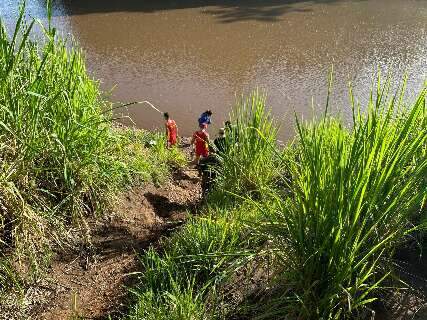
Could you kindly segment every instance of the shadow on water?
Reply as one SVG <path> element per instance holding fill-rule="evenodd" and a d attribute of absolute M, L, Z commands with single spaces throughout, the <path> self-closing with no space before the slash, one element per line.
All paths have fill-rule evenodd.
<path fill-rule="evenodd" d="M 279 21 L 281 16 L 293 12 L 309 12 L 312 10 L 309 6 L 315 4 L 330 4 L 339 2 L 341 0 L 251 0 L 247 1 L 241 0 L 183 0 L 167 1 L 151 0 L 147 1 L 139 0 L 125 0 L 121 1 L 109 0 L 57 0 L 58 4 L 62 2 L 68 15 L 78 15 L 98 13 L 127 12 L 135 12 L 152 13 L 167 10 L 192 9 L 203 8 L 202 13 L 215 16 L 217 21 L 223 23 L 228 23 L 241 21 L 254 20 L 269 22 Z M 353 2 L 368 1 L 366 0 L 346 0 Z M 212 7 L 207 10 L 206 7 Z"/>

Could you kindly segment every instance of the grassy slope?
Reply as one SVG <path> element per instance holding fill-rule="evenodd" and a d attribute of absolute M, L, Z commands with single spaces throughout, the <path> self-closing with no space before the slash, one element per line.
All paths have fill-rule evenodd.
<path fill-rule="evenodd" d="M 331 319 L 356 318 L 377 297 L 381 284 L 390 274 L 393 250 L 406 240 L 406 236 L 421 226 L 425 212 L 419 209 L 426 196 L 426 114 L 424 89 L 418 100 L 409 106 L 400 106 L 400 99 L 391 99 L 382 92 L 376 92 L 365 113 L 360 114 L 354 105 L 354 127 L 349 129 L 342 126 L 340 119 L 325 118 L 311 123 L 299 124 L 298 136 L 294 144 L 281 151 L 274 145 L 277 129 L 265 109 L 265 100 L 256 94 L 240 104 L 232 120 L 235 125 L 228 133 L 228 149 L 223 156 L 217 190 L 209 196 L 210 205 L 203 216 L 196 217 L 164 243 L 160 252 L 149 250 L 140 257 L 145 270 L 135 291 L 135 303 L 130 309 L 128 319 L 209 319 L 229 317 L 237 311 L 226 295 L 227 286 L 235 281 L 237 275 L 267 258 L 271 274 L 263 289 L 265 300 L 258 304 L 249 304 L 250 316 L 257 314 L 260 318 Z M 62 42 L 54 37 L 54 29 L 46 30 L 46 43 L 41 47 L 27 38 L 30 28 L 18 23 L 16 35 L 7 35 L 2 27 L 0 34 L 0 153 L 2 157 L 0 177 L 1 202 L 0 221 L 0 239 L 3 252 L 8 250 L 9 258 L 0 262 L 0 285 L 21 283 L 15 272 L 16 260 L 27 261 L 35 271 L 45 262 L 45 253 L 53 242 L 67 242 L 67 226 L 82 223 L 86 215 L 104 212 L 113 194 L 126 184 L 161 178 L 167 175 L 169 162 L 183 160 L 175 150 L 165 150 L 161 137 L 139 131 L 112 129 L 108 105 L 100 99 L 98 85 L 87 76 L 81 54 L 77 49 L 67 50 Z M 156 139 L 159 143 L 153 148 L 144 148 L 145 141 Z"/>
<path fill-rule="evenodd" d="M 389 98 L 386 85 L 375 92 L 364 114 L 354 105 L 354 128 L 344 128 L 340 120 L 328 116 L 310 123 L 298 123 L 298 136 L 294 143 L 279 152 L 274 145 L 275 133 L 273 122 L 265 112 L 264 99 L 256 94 L 238 107 L 233 121 L 236 125 L 228 133 L 228 149 L 222 157 L 223 164 L 217 184 L 217 190 L 210 194 L 205 215 L 195 218 L 165 243 L 160 253 L 149 249 L 141 258 L 145 270 L 135 291 L 135 303 L 129 313 L 128 319 L 220 319 L 232 317 L 236 313 L 259 319 L 339 319 L 363 317 L 371 304 L 382 291 L 382 285 L 393 273 L 393 251 L 407 240 L 410 233 L 424 228 L 425 212 L 427 165 L 427 128 L 425 103 L 426 87 L 412 105 L 402 105 L 399 96 Z M 256 265 L 259 270 L 265 270 L 266 266 L 255 262 L 269 260 L 268 269 L 269 277 L 260 286 L 264 299 L 256 303 L 233 305 L 230 295 L 230 286 L 237 281 L 237 287 L 244 287 L 236 275 Z"/>
<path fill-rule="evenodd" d="M 87 74 L 81 50 L 74 48 L 68 49 L 64 42 L 56 36 L 53 28 L 46 29 L 44 43 L 32 41 L 29 36 L 34 22 L 25 23 L 23 8 L 13 35 L 7 34 L 4 27 L 0 27 L 0 180 L 0 290 L 19 285 L 20 281 L 15 268 L 30 268 L 32 276 L 46 265 L 50 246 L 55 243 L 61 245 L 70 241 L 69 225 L 84 225 L 85 216 L 101 214 L 108 210 L 117 192 L 130 184 L 145 181 L 163 181 L 168 174 L 170 165 L 181 165 L 185 157 L 176 149 L 166 150 L 162 135 L 136 130 L 113 128 L 109 103 L 102 100 L 98 86 Z M 149 140 L 154 140 L 158 143 L 149 149 L 144 147 Z"/>

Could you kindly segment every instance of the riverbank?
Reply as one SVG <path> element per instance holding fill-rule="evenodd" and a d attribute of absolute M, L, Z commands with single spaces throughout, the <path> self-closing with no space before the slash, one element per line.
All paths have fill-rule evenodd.
<path fill-rule="evenodd" d="M 35 40 L 30 37 L 35 21 L 28 23 L 24 22 L 25 8 L 22 8 L 14 33 L 8 33 L 2 24 L 0 30 L 0 152 L 1 156 L 0 179 L 0 191 L 2 195 L 0 202 L 0 294 L 6 294 L 11 291 L 22 297 L 28 285 L 42 278 L 55 257 L 57 248 L 73 250 L 79 244 L 86 243 L 83 249 L 90 245 L 91 231 L 88 223 L 91 219 L 104 217 L 112 210 L 117 196 L 129 187 L 150 183 L 160 183 L 167 180 L 173 167 L 177 168 L 186 163 L 184 154 L 177 148 L 167 149 L 163 134 L 115 126 L 112 112 L 113 106 L 102 98 L 97 82 L 88 76 L 81 50 L 74 47 L 68 48 L 64 41 L 57 37 L 55 29 L 49 24 L 44 31 L 44 39 Z"/>
<path fill-rule="evenodd" d="M 214 183 L 202 206 L 197 206 L 200 196 L 199 182 L 195 172 L 188 169 L 185 148 L 166 148 L 163 135 L 141 130 L 115 127 L 112 117 L 112 106 L 103 100 L 96 82 L 88 77 L 80 50 L 66 48 L 50 26 L 46 29 L 46 43 L 40 44 L 27 38 L 31 27 L 18 24 L 17 37 L 0 32 L 0 102 L 0 151 L 2 156 L 0 230 L 0 289 L 4 296 L 11 297 L 12 314 L 20 317 L 19 311 L 41 318 L 94 317 L 132 320 L 289 319 L 372 319 L 380 308 L 411 307 L 409 311 L 422 317 L 426 307 L 421 288 L 409 297 L 410 304 L 401 299 L 407 291 L 405 272 L 410 270 L 404 262 L 413 259 L 416 246 L 424 244 L 427 218 L 427 139 L 426 82 L 415 101 L 405 102 L 403 89 L 394 93 L 390 82 L 380 81 L 370 92 L 366 106 L 360 106 L 350 91 L 352 122 L 348 127 L 345 120 L 329 113 L 328 102 L 321 118 L 305 121 L 296 117 L 296 137 L 285 146 L 277 146 L 278 125 L 266 103 L 266 97 L 257 91 L 237 102 L 230 116 L 231 126 L 227 128 L 224 148 L 213 165 Z M 124 300 L 123 284 L 132 287 L 130 296 Z M 133 281 L 127 283 L 128 275 L 136 271 Z"/>
<path fill-rule="evenodd" d="M 364 114 L 355 105 L 353 128 L 346 128 L 339 119 L 327 116 L 311 122 L 297 123 L 298 137 L 282 150 L 275 145 L 277 129 L 265 106 L 265 98 L 256 93 L 237 105 L 231 121 L 237 124 L 227 135 L 227 148 L 222 158 L 215 190 L 210 193 L 202 216 L 195 217 L 163 243 L 160 250 L 154 248 L 144 251 L 141 260 L 143 272 L 134 290 L 134 303 L 124 319 L 314 319 L 423 319 L 426 313 L 425 280 L 415 266 L 415 246 L 425 243 L 427 158 L 426 154 L 427 124 L 425 105 L 426 87 L 413 104 L 400 107 L 398 100 L 384 94 L 388 89 L 386 84 L 377 90 Z"/>
<path fill-rule="evenodd" d="M 118 316 L 128 300 L 128 289 L 135 284 L 135 272 L 141 272 L 137 254 L 149 246 L 155 246 L 159 239 L 173 232 L 195 211 L 200 199 L 200 183 L 196 170 L 187 168 L 177 168 L 172 170 L 171 178 L 160 185 L 150 183 L 135 187 L 120 194 L 111 211 L 99 218 L 87 218 L 87 224 L 90 231 L 90 242 L 81 242 L 67 250 L 56 248 L 51 262 L 43 279 L 25 288 L 22 296 L 11 296 L 0 304 L 1 308 L 0 319 L 72 319 L 80 317 L 87 319 L 101 319 L 109 315 Z M 184 152 L 189 148 L 184 146 Z"/>

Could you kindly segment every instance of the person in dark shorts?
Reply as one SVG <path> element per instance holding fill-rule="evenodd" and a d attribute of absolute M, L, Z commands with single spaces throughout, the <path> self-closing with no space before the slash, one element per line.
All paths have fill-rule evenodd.
<path fill-rule="evenodd" d="M 218 137 L 214 139 L 214 144 L 215 150 L 218 154 L 222 154 L 225 152 L 226 146 L 226 140 L 224 127 L 219 129 Z"/>
<path fill-rule="evenodd" d="M 201 188 L 202 186 L 202 197 L 206 196 L 209 191 L 211 191 L 217 178 L 218 170 L 221 164 L 219 159 L 217 155 L 212 151 L 215 151 L 211 149 L 209 154 L 207 157 L 200 159 L 199 163 L 197 167 L 200 175 L 202 179 Z"/>
<path fill-rule="evenodd" d="M 225 126 L 224 128 L 225 134 L 227 138 L 228 143 L 233 144 L 238 143 L 238 129 L 236 125 L 234 125 L 229 121 L 225 121 Z"/>

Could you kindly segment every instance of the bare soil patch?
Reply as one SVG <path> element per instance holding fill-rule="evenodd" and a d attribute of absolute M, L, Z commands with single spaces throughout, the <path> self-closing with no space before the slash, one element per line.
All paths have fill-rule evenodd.
<path fill-rule="evenodd" d="M 90 221 L 90 228 L 92 232 L 91 245 L 80 249 L 76 252 L 57 254 L 53 262 L 47 279 L 40 284 L 29 293 L 28 299 L 30 303 L 27 314 L 33 319 L 70 319 L 80 317 L 87 319 L 104 319 L 110 314 L 120 311 L 124 304 L 128 293 L 127 289 L 132 283 L 133 277 L 129 274 L 140 271 L 137 259 L 137 253 L 155 243 L 163 236 L 171 232 L 185 220 L 188 212 L 194 212 L 200 200 L 201 193 L 199 180 L 196 170 L 186 169 L 173 172 L 173 179 L 160 188 L 152 185 L 132 189 L 121 196 L 121 201 L 117 204 L 114 215 L 101 221 L 97 220 Z"/>

